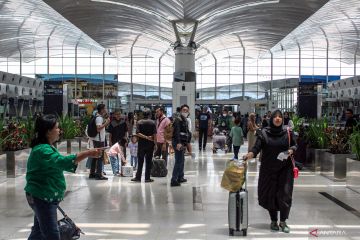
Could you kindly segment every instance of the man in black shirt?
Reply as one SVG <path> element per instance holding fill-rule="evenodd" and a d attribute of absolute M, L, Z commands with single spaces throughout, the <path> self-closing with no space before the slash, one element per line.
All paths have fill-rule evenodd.
<path fill-rule="evenodd" d="M 114 119 L 111 122 L 108 129 L 109 135 L 109 145 L 111 146 L 127 136 L 128 128 L 124 118 L 121 117 L 121 115 L 120 111 L 115 111 L 114 115 Z M 126 147 L 123 147 L 124 158 L 125 157 L 126 159 Z"/>
<path fill-rule="evenodd" d="M 208 124 L 210 120 L 210 115 L 208 112 L 208 108 L 206 107 L 204 107 L 202 113 L 200 113 L 198 118 L 199 122 L 199 151 L 204 150 L 205 150 L 207 142 Z"/>
<path fill-rule="evenodd" d="M 139 138 L 138 145 L 138 167 L 135 178 L 131 179 L 131 181 L 140 182 L 141 180 L 142 170 L 145 158 L 146 163 L 145 174 L 145 182 L 153 182 L 153 179 L 150 179 L 150 173 L 152 165 L 152 160 L 155 144 L 156 146 L 156 126 L 153 120 L 150 119 L 151 111 L 146 108 L 143 112 L 144 119 L 138 121 L 136 129 L 136 134 Z"/>

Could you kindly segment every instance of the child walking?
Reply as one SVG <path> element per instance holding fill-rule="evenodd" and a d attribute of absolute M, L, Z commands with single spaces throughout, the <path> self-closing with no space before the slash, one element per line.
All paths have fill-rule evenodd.
<path fill-rule="evenodd" d="M 124 156 L 123 150 L 122 150 L 124 146 L 126 150 L 126 146 L 127 142 L 126 138 L 122 138 L 116 143 L 112 146 L 111 147 L 108 154 L 109 154 L 110 161 L 112 168 L 112 169 L 114 176 L 123 176 L 122 171 L 122 169 L 119 164 L 119 157 L 120 155 L 121 162 L 121 166 L 123 166 L 126 164 L 126 160 Z"/>
<path fill-rule="evenodd" d="M 136 136 L 132 136 L 131 138 L 131 142 L 128 145 L 130 150 L 131 160 L 131 166 L 133 166 L 134 170 L 137 168 L 138 161 L 137 157 L 138 147 L 137 137 Z"/>
<path fill-rule="evenodd" d="M 234 151 L 234 159 L 238 160 L 238 155 L 240 148 L 240 146 L 244 144 L 243 133 L 243 131 L 241 127 L 240 126 L 240 119 L 237 118 L 234 120 L 235 126 L 233 126 L 230 133 L 230 137 L 232 138 L 233 147 Z"/>

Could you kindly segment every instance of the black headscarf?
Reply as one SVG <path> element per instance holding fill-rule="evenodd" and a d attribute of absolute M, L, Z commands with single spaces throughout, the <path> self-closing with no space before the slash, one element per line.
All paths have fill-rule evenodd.
<path fill-rule="evenodd" d="M 275 135 L 278 134 L 282 133 L 283 129 L 284 120 L 282 112 L 279 110 L 274 110 L 276 111 L 272 112 L 269 122 L 269 127 L 266 127 L 269 129 L 270 133 L 275 134 Z M 283 119 L 283 121 L 281 125 L 280 126 L 276 126 L 274 125 L 273 120 L 274 119 L 276 115 L 278 115 L 279 114 Z"/>

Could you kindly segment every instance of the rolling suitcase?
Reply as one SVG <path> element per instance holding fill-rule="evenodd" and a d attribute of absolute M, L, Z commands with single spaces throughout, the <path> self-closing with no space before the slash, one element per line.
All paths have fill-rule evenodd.
<path fill-rule="evenodd" d="M 243 236 L 247 236 L 248 220 L 248 193 L 246 185 L 247 185 L 246 172 L 245 174 L 245 188 L 243 188 L 236 192 L 230 192 L 229 194 L 228 207 L 228 213 L 229 235 L 233 236 L 235 232 L 236 231 L 240 232 L 241 231 Z"/>
<path fill-rule="evenodd" d="M 159 158 L 155 158 L 154 160 L 153 158 L 153 163 L 151 171 L 151 176 L 154 177 L 166 177 L 168 172 L 166 165 L 166 164 L 165 160 Z"/>

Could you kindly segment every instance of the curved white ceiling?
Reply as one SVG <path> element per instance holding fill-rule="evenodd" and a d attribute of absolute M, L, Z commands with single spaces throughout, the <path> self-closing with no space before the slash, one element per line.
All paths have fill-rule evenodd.
<path fill-rule="evenodd" d="M 358 48 L 360 22 L 359 18 L 360 4 L 359 0 L 303 0 L 299 1 L 289 0 L 235 0 L 231 1 L 209 0 L 153 0 L 149 1 L 141 0 L 47 0 L 43 1 L 37 0 L 0 0 L 0 57 L 11 57 L 18 56 L 20 51 L 24 60 L 47 55 L 41 51 L 46 51 L 48 40 L 51 48 L 63 46 L 73 48 L 77 45 L 81 48 L 92 49 L 100 52 L 110 48 L 112 53 L 118 57 L 128 57 L 132 53 L 136 56 L 150 56 L 156 58 L 163 56 L 172 57 L 171 45 L 176 41 L 172 21 L 176 21 L 183 38 L 189 40 L 189 33 L 194 22 L 198 22 L 195 38 L 195 42 L 200 45 L 196 55 L 197 59 L 213 57 L 219 58 L 241 55 L 244 47 L 247 58 L 259 58 L 270 51 L 274 53 L 284 50 L 310 47 L 314 46 L 319 47 L 329 46 L 330 50 L 338 52 L 342 56 L 353 57 Z"/>

